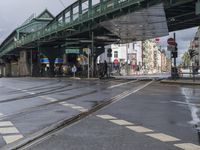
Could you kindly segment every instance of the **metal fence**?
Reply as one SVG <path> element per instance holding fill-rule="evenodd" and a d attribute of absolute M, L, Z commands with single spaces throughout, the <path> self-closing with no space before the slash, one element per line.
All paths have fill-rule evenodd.
<path fill-rule="evenodd" d="M 179 79 L 189 79 L 194 81 L 196 80 L 200 80 L 200 70 L 199 72 L 200 67 L 198 66 L 189 66 L 185 67 L 175 67 L 177 68 L 172 67 L 172 72 L 171 70 L 172 78 Z"/>

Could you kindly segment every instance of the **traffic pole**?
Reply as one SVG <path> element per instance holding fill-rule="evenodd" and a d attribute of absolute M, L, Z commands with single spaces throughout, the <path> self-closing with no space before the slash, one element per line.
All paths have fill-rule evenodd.
<path fill-rule="evenodd" d="M 176 57 L 174 57 L 174 66 L 176 69 Z M 176 43 L 176 33 L 174 31 L 174 40 Z"/>

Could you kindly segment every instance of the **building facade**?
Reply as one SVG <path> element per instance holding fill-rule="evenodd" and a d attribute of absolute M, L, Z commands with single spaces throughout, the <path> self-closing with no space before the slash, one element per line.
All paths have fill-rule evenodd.
<path fill-rule="evenodd" d="M 132 42 L 134 43 L 122 44 L 114 44 L 107 48 L 107 49 L 112 48 L 112 57 L 110 58 L 107 57 L 107 50 L 103 54 L 99 56 L 98 62 L 101 63 L 105 60 L 108 62 L 112 63 L 113 65 L 117 64 L 121 67 L 119 68 L 123 68 L 127 69 L 127 68 L 123 66 L 128 66 L 128 73 L 131 74 L 135 74 L 139 71 L 143 74 L 148 74 L 159 73 L 167 70 L 167 62 L 166 58 L 167 58 L 166 54 L 164 50 L 161 51 L 161 49 L 158 45 L 157 41 L 154 39 L 149 39 L 151 40 Z"/>

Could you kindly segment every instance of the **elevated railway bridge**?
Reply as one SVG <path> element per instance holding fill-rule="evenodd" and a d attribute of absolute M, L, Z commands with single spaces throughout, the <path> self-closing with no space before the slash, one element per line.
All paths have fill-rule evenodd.
<path fill-rule="evenodd" d="M 29 18 L 23 25 L 16 29 L 4 40 L 0 46 L 0 57 L 3 65 L 0 67 L 4 69 L 4 74 L 9 76 L 14 74 L 19 76 L 34 75 L 38 75 L 41 66 L 40 63 L 41 54 L 49 59 L 50 67 L 50 71 L 53 74 L 55 58 L 63 57 L 66 64 L 67 60 L 67 56 L 66 51 L 75 48 L 79 49 L 90 48 L 91 50 L 91 59 L 93 63 L 99 55 L 104 52 L 105 46 L 115 43 L 125 43 L 133 41 L 143 40 L 168 35 L 169 32 L 188 28 L 198 26 L 200 21 L 200 2 L 197 0 L 122 0 L 79 0 L 66 8 L 55 17 L 47 10 L 46 10 L 38 16 Z M 12 64 L 16 64 L 17 61 L 17 66 L 12 66 Z"/>

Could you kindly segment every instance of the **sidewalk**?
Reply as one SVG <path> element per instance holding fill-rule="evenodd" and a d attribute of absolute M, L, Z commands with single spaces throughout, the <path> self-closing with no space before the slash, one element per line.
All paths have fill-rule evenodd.
<path fill-rule="evenodd" d="M 198 79 L 197 78 L 194 82 L 192 79 L 179 79 L 173 80 L 175 79 L 170 79 L 171 74 L 167 73 L 163 74 L 154 74 L 148 75 L 150 74 L 146 75 L 138 75 L 122 76 L 112 76 L 116 79 L 134 80 L 161 80 L 160 82 L 162 83 L 177 84 L 194 85 L 200 85 L 200 80 Z"/>
<path fill-rule="evenodd" d="M 153 74 L 139 75 L 133 75 L 119 76 L 112 76 L 115 77 L 116 79 L 120 79 L 135 80 L 159 80 L 166 79 L 170 77 L 170 74 L 169 73 L 165 73 L 163 74 Z"/>
<path fill-rule="evenodd" d="M 161 83 L 165 83 L 176 84 L 180 84 L 193 85 L 200 85 L 200 80 L 196 80 L 194 81 L 190 79 L 186 80 L 188 79 L 183 80 L 185 79 L 179 79 L 175 80 L 171 79 L 164 79 L 166 80 L 162 80 Z"/>

